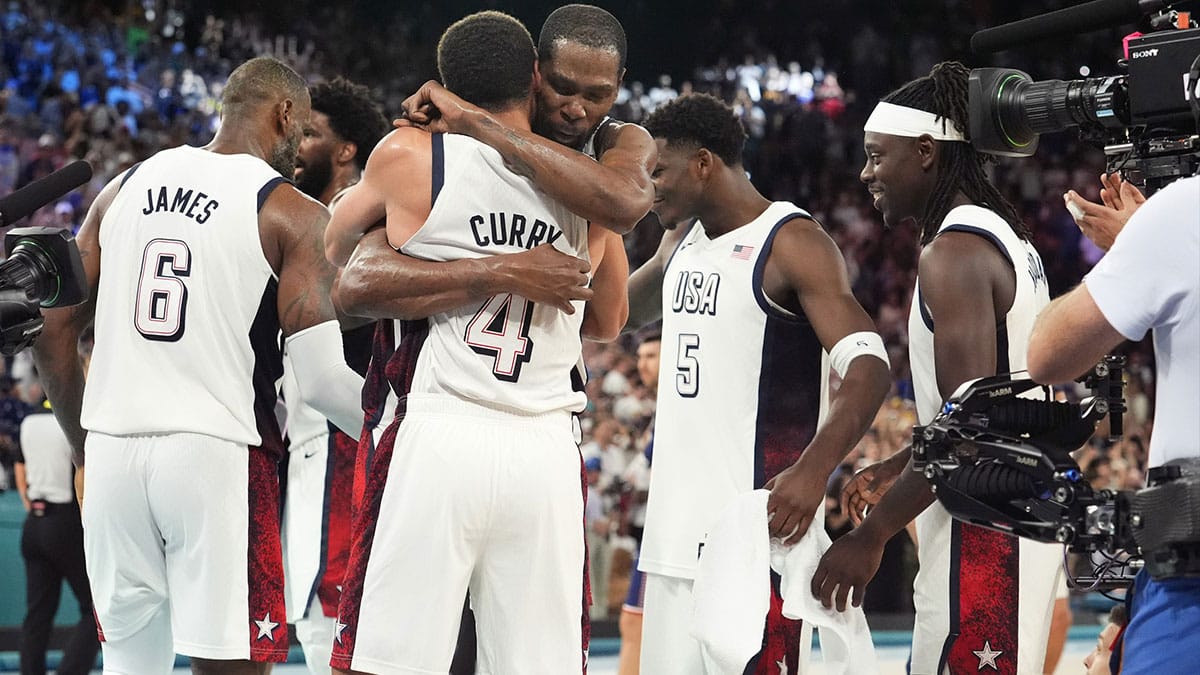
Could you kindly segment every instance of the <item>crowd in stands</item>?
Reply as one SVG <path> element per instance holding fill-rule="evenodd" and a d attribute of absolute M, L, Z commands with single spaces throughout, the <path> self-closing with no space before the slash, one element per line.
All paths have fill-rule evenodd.
<path fill-rule="evenodd" d="M 0 9 L 0 197 L 80 157 L 96 168 L 92 184 L 34 214 L 29 224 L 77 228 L 92 199 L 109 178 L 160 149 L 181 144 L 203 145 L 218 125 L 220 88 L 232 68 L 251 55 L 273 53 L 315 80 L 341 73 L 371 86 L 388 114 L 397 113 L 401 99 L 432 73 L 433 41 L 445 24 L 435 3 L 417 3 L 407 11 L 391 9 L 381 21 L 354 14 L 349 5 L 311 7 L 301 25 L 269 26 L 257 15 L 195 13 L 201 2 L 165 1 L 67 3 L 13 0 Z M 732 24 L 725 54 L 702 63 L 687 76 L 628 77 L 612 115 L 633 122 L 682 91 L 716 93 L 735 107 L 749 132 L 745 165 L 757 186 L 770 198 L 793 200 L 825 226 L 842 250 L 856 296 L 874 318 L 890 352 L 895 388 L 869 432 L 830 483 L 826 526 L 835 534 L 850 528 L 835 499 L 841 484 L 859 467 L 895 452 L 905 444 L 915 419 L 907 360 L 906 327 L 919 241 L 910 225 L 886 232 L 857 176 L 862 163 L 862 124 L 874 101 L 894 85 L 924 73 L 939 59 L 964 55 L 963 44 L 973 30 L 1005 16 L 1007 3 L 949 1 L 938 4 L 968 11 L 953 13 L 953 27 L 920 24 L 898 41 L 877 25 L 900 9 L 879 4 L 880 20 L 835 25 L 822 42 L 818 26 L 791 27 L 812 39 L 783 59 L 768 50 L 785 26 L 756 17 L 757 32 Z M 610 345 L 588 345 L 585 355 L 590 373 L 585 452 L 604 508 L 591 519 L 599 536 L 622 550 L 640 526 L 637 490 L 645 470 L 642 451 L 649 440 L 655 398 L 638 377 L 632 335 Z M 1064 209 L 1061 194 L 1070 187 L 1095 201 L 1104 164 L 1100 152 L 1066 133 L 1045 136 L 1036 158 L 1003 161 L 994 167 L 995 181 L 1029 223 L 1043 257 L 1053 296 L 1070 289 L 1100 256 Z M 1079 463 L 1095 486 L 1129 489 L 1142 481 L 1152 408 L 1153 372 L 1151 352 L 1143 345 L 1131 349 L 1126 434 L 1115 444 L 1099 438 L 1082 451 Z M 24 407 L 41 404 L 42 395 L 27 355 L 10 359 L 0 380 L 0 451 L 12 446 Z M 626 240 L 633 268 L 653 253 L 661 230 L 647 224 Z M 895 557 L 898 577 L 914 564 L 902 551 Z M 879 607 L 902 611 L 902 599 L 877 601 Z M 1078 76 L 1059 65 L 1059 72 L 1040 71 L 1037 76 Z M 834 42 L 841 35 L 853 36 L 835 49 Z"/>

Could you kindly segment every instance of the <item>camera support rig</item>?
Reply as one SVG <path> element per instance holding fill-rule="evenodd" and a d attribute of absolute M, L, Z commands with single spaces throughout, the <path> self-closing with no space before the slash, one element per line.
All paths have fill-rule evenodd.
<path fill-rule="evenodd" d="M 1038 541 L 1063 543 L 1071 552 L 1103 554 L 1111 562 L 1101 565 L 1094 576 L 1074 579 L 1074 585 L 1103 590 L 1126 586 L 1133 577 L 1113 574 L 1115 568 L 1145 568 L 1156 578 L 1200 575 L 1200 459 L 1150 469 L 1149 488 L 1137 491 L 1095 490 L 1084 477 L 1070 453 L 1086 443 L 1102 419 L 1108 415 L 1113 438 L 1122 432 L 1124 357 L 1108 356 L 1081 380 L 1093 393 L 1076 404 L 1027 398 L 1043 387 L 1029 379 L 1006 374 L 977 379 L 961 386 L 929 424 L 913 428 L 913 466 L 930 481 L 938 499 L 953 517 L 979 526 Z M 1122 551 L 1133 559 L 1120 560 L 1111 555 Z"/>

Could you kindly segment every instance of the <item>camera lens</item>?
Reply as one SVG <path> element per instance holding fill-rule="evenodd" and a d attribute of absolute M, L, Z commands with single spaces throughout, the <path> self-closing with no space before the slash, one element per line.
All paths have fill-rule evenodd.
<path fill-rule="evenodd" d="M 1080 80 L 1050 80 L 1034 82 L 1024 72 L 1008 69 L 976 69 L 971 72 L 969 111 L 972 143 L 981 151 L 1004 155 L 1027 156 L 1036 148 L 1038 135 L 1077 126 L 1088 128 L 1120 128 L 1128 126 L 1128 100 L 1124 77 L 1091 78 Z"/>

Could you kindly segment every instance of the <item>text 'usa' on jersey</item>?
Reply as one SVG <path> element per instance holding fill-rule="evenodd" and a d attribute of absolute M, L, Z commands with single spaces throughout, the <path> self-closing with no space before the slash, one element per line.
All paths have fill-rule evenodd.
<path fill-rule="evenodd" d="M 577 300 L 573 315 L 510 293 L 501 293 L 476 304 L 433 315 L 429 320 L 429 333 L 418 358 L 412 385 L 412 392 L 450 394 L 484 405 L 531 413 L 583 409 L 587 397 L 572 384 L 572 373 L 582 350 L 580 332 L 585 304 Z M 433 137 L 434 204 L 424 225 L 400 248 L 403 254 L 427 260 L 443 261 L 521 252 L 547 243 L 566 254 L 589 260 L 587 222 L 547 196 L 528 180 L 511 172 L 497 151 L 468 137 L 439 133 Z"/>
<path fill-rule="evenodd" d="M 282 178 L 264 161 L 248 155 L 225 155 L 185 146 L 158 153 L 129 172 L 100 225 L 102 275 L 97 293 L 96 340 L 81 417 L 86 428 L 112 435 L 182 432 L 201 433 L 249 445 L 264 444 L 263 430 L 276 437 L 278 428 L 260 418 L 274 406 L 274 388 L 282 371 L 275 292 L 278 283 L 262 249 L 258 220 L 261 200 Z"/>
<path fill-rule="evenodd" d="M 807 318 L 778 307 L 762 291 L 763 274 L 775 234 L 787 221 L 808 215 L 788 202 L 775 202 L 754 221 L 710 240 L 699 222 L 692 226 L 667 264 L 662 293 L 663 320 L 654 459 L 640 569 L 660 574 L 689 577 L 693 574 L 700 544 L 725 504 L 739 494 L 760 486 L 796 461 L 813 436 L 825 408 L 828 374 L 821 344 Z"/>

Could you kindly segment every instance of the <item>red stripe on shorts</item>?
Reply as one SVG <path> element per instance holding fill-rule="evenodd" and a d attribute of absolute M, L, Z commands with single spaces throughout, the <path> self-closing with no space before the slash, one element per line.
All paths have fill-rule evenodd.
<path fill-rule="evenodd" d="M 1000 675 L 1017 675 L 1019 588 L 1019 539 L 1013 536 L 954 520 L 952 538 L 951 575 L 958 574 L 958 596 L 950 598 L 952 617 L 951 633 L 958 633 L 948 653 L 948 664 L 951 672 L 958 673 L 990 672 Z"/>
<path fill-rule="evenodd" d="M 247 564 L 250 660 L 257 662 L 283 662 L 287 660 L 289 644 L 286 617 L 279 513 L 280 493 L 276 459 L 261 448 L 250 447 L 248 453 L 248 541 Z"/>
<path fill-rule="evenodd" d="M 330 665 L 340 670 L 350 670 L 353 657 L 366 569 L 369 563 L 372 545 L 390 465 L 390 460 L 403 416 L 398 415 L 383 432 L 366 482 L 364 498 L 357 511 L 350 541 L 349 556 L 342 588 L 335 628 L 335 637 Z"/>
<path fill-rule="evenodd" d="M 765 624 L 762 650 L 757 657 L 757 664 L 752 672 L 756 675 L 781 675 L 799 672 L 799 651 L 802 628 L 802 621 L 785 618 L 782 613 L 783 603 L 779 588 L 780 578 L 776 573 L 771 572 L 769 582 L 771 587 L 770 604 Z"/>

